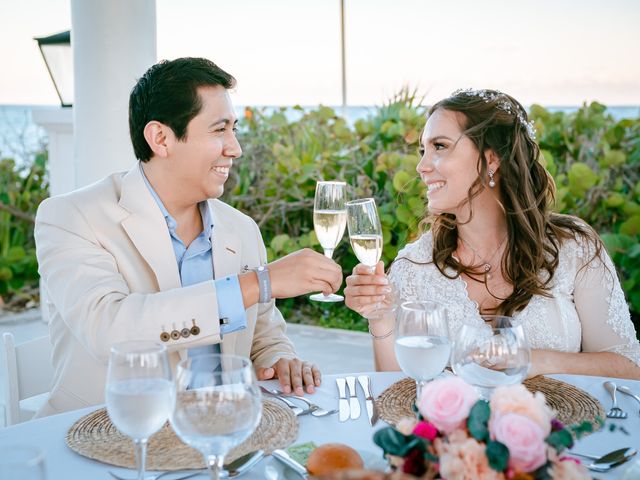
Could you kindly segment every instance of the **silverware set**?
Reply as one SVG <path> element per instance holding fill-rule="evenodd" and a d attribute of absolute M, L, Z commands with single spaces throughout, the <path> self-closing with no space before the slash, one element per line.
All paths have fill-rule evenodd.
<path fill-rule="evenodd" d="M 315 417 L 322 417 L 338 413 L 338 410 L 327 410 L 311 402 L 307 398 L 291 394 L 287 394 L 277 389 L 273 389 L 262 386 L 260 386 L 261 391 L 266 394 L 281 401 L 291 408 L 292 412 L 297 416 L 309 414 Z M 300 406 L 295 404 L 292 400 L 297 400 L 304 403 L 306 405 L 306 409 L 301 408 Z"/>
<path fill-rule="evenodd" d="M 339 395 L 339 418 L 340 422 L 344 422 L 350 419 L 354 420 L 359 418 L 361 413 L 361 406 L 358 398 L 356 380 L 364 393 L 365 405 L 370 425 L 374 426 L 378 419 L 378 413 L 376 404 L 372 393 L 370 376 L 361 375 L 356 378 L 355 376 L 349 376 L 342 378 L 337 378 L 336 383 Z"/>
<path fill-rule="evenodd" d="M 627 412 L 620 408 L 617 403 L 616 392 L 620 392 L 635 399 L 640 404 L 640 396 L 635 394 L 626 386 L 617 386 L 613 381 L 606 381 L 603 385 L 610 395 L 612 400 L 612 406 L 606 414 L 607 418 L 618 419 L 624 419 L 628 416 Z"/>

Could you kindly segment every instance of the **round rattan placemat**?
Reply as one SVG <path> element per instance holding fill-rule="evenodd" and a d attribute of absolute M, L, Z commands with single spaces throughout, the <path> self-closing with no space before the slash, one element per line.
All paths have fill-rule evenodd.
<path fill-rule="evenodd" d="M 86 457 L 106 463 L 122 467 L 135 468 L 135 461 L 132 441 L 116 429 L 109 419 L 106 409 L 102 408 L 89 414 L 75 422 L 67 433 L 66 442 L 71 449 Z M 258 427 L 248 440 L 232 450 L 225 458 L 225 462 L 232 461 L 249 452 L 260 449 L 268 453 L 275 449 L 288 447 L 297 437 L 299 424 L 291 409 L 277 402 L 263 399 L 262 417 Z M 162 429 L 150 438 L 147 453 L 147 470 L 175 470 L 204 468 L 205 464 L 201 453 L 182 442 L 167 422 Z"/>
<path fill-rule="evenodd" d="M 541 376 L 538 376 L 523 382 L 527 389 L 533 392 L 541 391 L 545 396 L 546 402 L 556 413 L 557 419 L 566 424 L 575 424 L 587 420 L 595 423 L 596 417 L 605 418 L 605 412 L 599 401 L 584 391 L 565 382 Z M 416 388 L 415 381 L 409 378 L 405 378 L 395 383 L 389 387 L 378 397 L 377 402 L 380 418 L 394 426 L 403 418 L 412 418 L 416 415 L 412 410 L 416 395 Z"/>

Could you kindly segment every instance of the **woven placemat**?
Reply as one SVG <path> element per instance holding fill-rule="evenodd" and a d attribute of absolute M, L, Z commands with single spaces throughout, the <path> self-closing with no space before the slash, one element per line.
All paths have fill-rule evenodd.
<path fill-rule="evenodd" d="M 75 422 L 67 433 L 66 442 L 71 449 L 83 456 L 109 464 L 122 467 L 135 468 L 135 459 L 132 441 L 117 430 L 108 417 L 105 407 L 89 414 Z M 297 419 L 290 408 L 272 400 L 262 399 L 262 417 L 258 427 L 248 440 L 232 450 L 225 458 L 225 463 L 232 461 L 252 451 L 261 449 L 268 453 L 276 449 L 288 447 L 297 437 L 299 425 Z M 205 468 L 202 454 L 182 442 L 167 422 L 164 427 L 150 438 L 147 453 L 147 470 L 175 470 Z"/>
<path fill-rule="evenodd" d="M 556 413 L 557 419 L 566 424 L 576 424 L 586 420 L 594 423 L 596 417 L 605 418 L 605 412 L 599 401 L 586 392 L 565 382 L 541 376 L 538 376 L 523 382 L 527 389 L 533 392 L 539 391 L 544 393 L 547 405 L 551 407 Z M 378 397 L 377 402 L 380 418 L 394 426 L 403 418 L 411 418 L 415 415 L 412 410 L 416 395 L 416 387 L 414 379 L 406 378 L 395 383 L 389 387 Z"/>

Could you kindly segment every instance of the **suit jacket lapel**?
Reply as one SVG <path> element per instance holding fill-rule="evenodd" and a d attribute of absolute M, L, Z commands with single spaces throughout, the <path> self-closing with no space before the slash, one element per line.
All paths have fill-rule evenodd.
<path fill-rule="evenodd" d="M 166 222 L 162 214 L 145 183 L 139 166 L 137 163 L 123 178 L 119 205 L 131 213 L 121 224 L 138 251 L 152 269 L 156 277 L 160 291 L 179 288 L 181 284 L 177 264 L 174 260 L 175 256 Z"/>
<path fill-rule="evenodd" d="M 242 272 L 241 263 L 242 251 L 241 253 L 242 244 L 240 239 L 221 211 L 217 206 L 215 200 L 210 200 L 209 205 L 213 221 L 213 226 L 211 239 L 212 245 L 212 257 L 214 273 L 214 277 L 217 279 L 232 275 L 236 275 Z M 234 353 L 237 335 L 227 335 L 222 343 L 221 349 L 222 353 Z"/>

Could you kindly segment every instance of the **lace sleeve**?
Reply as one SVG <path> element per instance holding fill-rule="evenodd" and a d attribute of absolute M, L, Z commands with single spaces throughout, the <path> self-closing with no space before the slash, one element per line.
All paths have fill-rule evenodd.
<path fill-rule="evenodd" d="M 640 367 L 640 346 L 625 298 L 612 261 L 603 247 L 600 256 L 593 258 L 595 250 L 592 245 L 587 246 L 584 242 L 578 242 L 576 251 L 578 270 L 576 277 L 574 289 L 574 301 L 582 326 L 582 351 L 587 352 L 607 351 L 623 355 Z"/>

